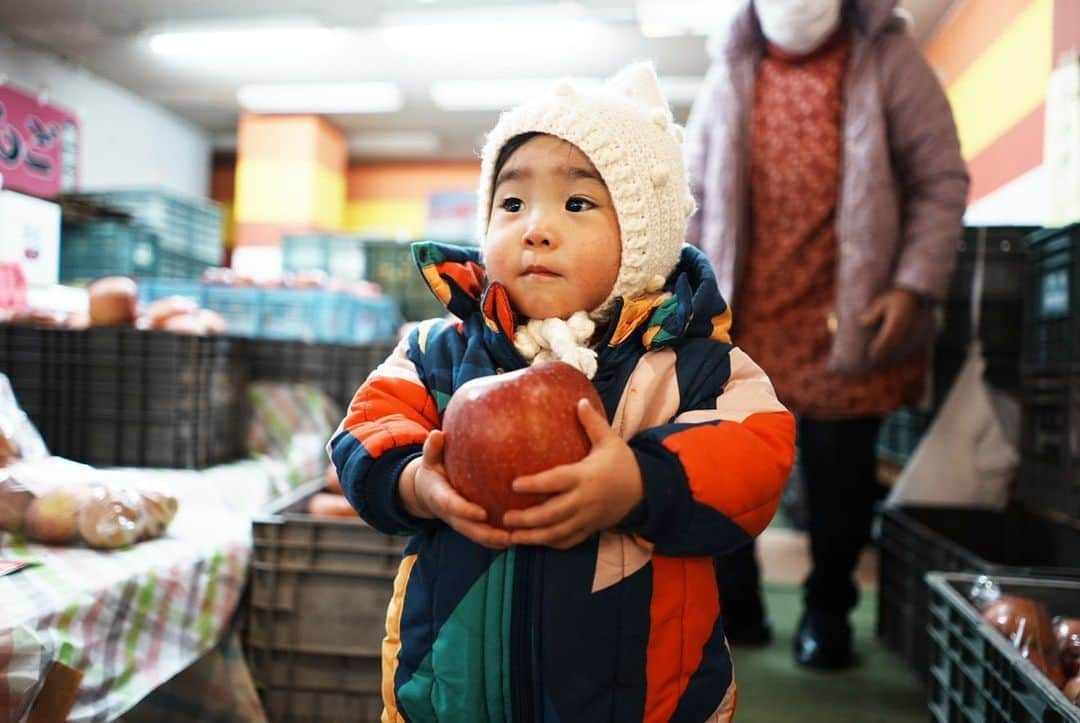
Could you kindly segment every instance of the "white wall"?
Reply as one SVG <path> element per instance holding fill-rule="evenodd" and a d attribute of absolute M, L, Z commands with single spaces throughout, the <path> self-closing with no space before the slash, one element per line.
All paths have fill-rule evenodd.
<path fill-rule="evenodd" d="M 0 72 L 11 83 L 31 93 L 47 86 L 50 99 L 75 113 L 80 124 L 80 190 L 144 187 L 159 187 L 202 197 L 208 196 L 212 147 L 211 135 L 189 122 L 113 83 L 43 52 L 21 46 L 5 35 L 0 34 Z"/>

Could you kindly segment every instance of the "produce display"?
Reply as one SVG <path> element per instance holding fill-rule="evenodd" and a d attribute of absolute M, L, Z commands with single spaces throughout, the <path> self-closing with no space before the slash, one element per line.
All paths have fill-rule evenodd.
<path fill-rule="evenodd" d="M 266 289 L 295 289 L 324 290 L 334 292 L 346 293 L 357 298 L 379 299 L 383 294 L 382 286 L 374 282 L 365 280 L 348 280 L 329 276 L 324 270 L 310 270 L 284 273 L 279 276 L 267 279 L 257 279 L 251 276 L 237 273 L 229 268 L 217 267 L 205 270 L 200 278 L 204 285 L 236 287 L 252 287 Z"/>
<path fill-rule="evenodd" d="M 213 310 L 201 308 L 192 300 L 182 296 L 172 296 L 156 300 L 149 304 L 141 304 L 138 299 L 138 283 L 128 276 L 108 276 L 96 280 L 87 286 L 88 314 L 76 314 L 47 309 L 27 308 L 12 310 L 0 310 L 0 323 L 27 324 L 57 328 L 84 329 L 88 327 L 133 326 L 137 328 L 192 335 L 223 334 L 228 332 L 228 324 L 222 315 Z"/>
<path fill-rule="evenodd" d="M 43 460 L 18 463 L 0 470 L 0 530 L 24 534 L 29 540 L 54 545 L 84 544 L 97 549 L 115 549 L 162 536 L 178 511 L 178 503 L 175 497 L 157 489 L 138 489 L 95 481 L 93 468 L 51 456 Z"/>
<path fill-rule="evenodd" d="M 1050 611 L 1041 603 L 1028 597 L 1004 594 L 999 586 L 990 579 L 980 579 L 972 591 L 971 596 L 983 619 L 999 632 L 1037 669 L 1074 704 L 1080 706 L 1080 619 L 1074 617 L 1080 610 L 1080 600 L 1076 601 L 1076 607 L 1070 610 Z M 1058 617 L 1051 619 L 1051 613 L 1058 613 Z"/>
<path fill-rule="evenodd" d="M 475 379 L 461 386 L 452 397 L 444 413 L 443 426 L 445 437 L 444 458 L 448 481 L 466 498 L 487 510 L 487 524 L 500 526 L 506 510 L 526 508 L 544 501 L 547 495 L 514 493 L 511 486 L 513 479 L 579 461 L 589 453 L 590 442 L 578 418 L 576 408 L 578 401 L 584 398 L 601 414 L 605 414 L 602 402 L 592 383 L 579 371 L 564 362 L 544 362 L 518 371 Z"/>

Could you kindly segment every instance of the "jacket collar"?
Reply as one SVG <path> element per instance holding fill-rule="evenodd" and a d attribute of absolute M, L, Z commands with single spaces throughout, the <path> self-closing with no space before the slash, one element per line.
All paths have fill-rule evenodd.
<path fill-rule="evenodd" d="M 730 310 L 718 291 L 715 276 L 706 256 L 696 248 L 684 245 L 679 262 L 662 291 L 642 297 L 616 299 L 612 319 L 601 339 L 601 346 L 608 348 L 619 348 L 639 337 L 645 349 L 661 348 L 691 337 L 709 337 L 730 343 L 729 331 L 731 323 Z M 412 245 L 413 258 L 423 278 L 434 295 L 454 315 L 464 320 L 479 315 L 488 330 L 513 342 L 517 318 L 506 289 L 501 283 L 488 281 L 478 248 L 457 246 L 432 242 L 419 242 Z"/>

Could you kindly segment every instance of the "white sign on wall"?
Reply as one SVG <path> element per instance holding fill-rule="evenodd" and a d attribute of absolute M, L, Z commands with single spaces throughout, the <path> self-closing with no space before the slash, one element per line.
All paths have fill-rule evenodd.
<path fill-rule="evenodd" d="M 1080 220 L 1080 55 L 1074 52 L 1052 72 L 1047 90 L 1044 150 L 1044 163 L 1047 169 L 1050 193 L 1050 200 L 1046 225 L 1051 226 L 1063 226 Z"/>

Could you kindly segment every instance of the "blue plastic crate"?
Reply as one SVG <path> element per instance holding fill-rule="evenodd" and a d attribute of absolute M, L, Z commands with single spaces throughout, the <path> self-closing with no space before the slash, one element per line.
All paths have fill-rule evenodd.
<path fill-rule="evenodd" d="M 335 317 L 341 296 L 319 290 L 281 289 L 277 290 L 266 290 L 262 300 L 261 321 L 258 335 L 263 338 L 300 340 L 314 342 L 337 342 L 337 328 L 335 324 Z"/>
<path fill-rule="evenodd" d="M 204 306 L 217 312 L 227 321 L 230 335 L 257 337 L 260 332 L 264 290 L 250 287 L 234 287 L 209 285 L 204 288 Z"/>
<path fill-rule="evenodd" d="M 340 341 L 347 343 L 362 344 L 394 340 L 401 322 L 401 313 L 397 302 L 388 296 L 374 299 L 360 298 L 352 298 L 346 328 L 342 332 Z"/>
<path fill-rule="evenodd" d="M 187 256 L 209 264 L 220 264 L 222 253 L 221 209 L 218 203 L 205 199 L 183 196 L 159 189 L 137 189 L 95 192 L 82 195 L 99 203 L 130 214 L 133 220 L 158 234 L 162 249 Z"/>
<path fill-rule="evenodd" d="M 198 281 L 183 280 L 164 278 L 147 277 L 138 279 L 139 298 L 141 302 L 149 303 L 159 299 L 174 296 L 179 296 L 191 299 L 201 306 L 205 306 L 205 287 Z"/>

